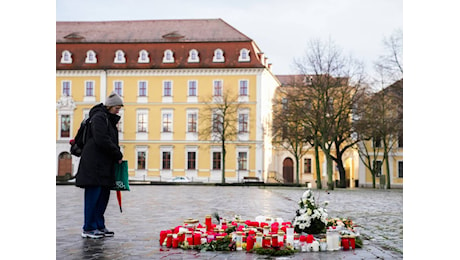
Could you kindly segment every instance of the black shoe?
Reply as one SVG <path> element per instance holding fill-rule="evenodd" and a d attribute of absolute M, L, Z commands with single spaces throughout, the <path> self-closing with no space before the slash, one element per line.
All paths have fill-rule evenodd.
<path fill-rule="evenodd" d="M 112 231 L 110 231 L 106 228 L 98 230 L 102 233 L 103 233 L 103 236 L 108 237 L 112 237 L 114 236 L 114 232 Z"/>

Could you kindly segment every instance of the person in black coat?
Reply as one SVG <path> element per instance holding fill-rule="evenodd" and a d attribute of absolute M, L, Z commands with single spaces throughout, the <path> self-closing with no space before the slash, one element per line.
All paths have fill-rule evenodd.
<path fill-rule="evenodd" d="M 118 131 L 116 125 L 121 117 L 117 115 L 123 104 L 122 99 L 115 93 L 111 93 L 107 99 L 105 105 L 101 103 L 91 108 L 89 113 L 90 121 L 90 130 L 84 147 L 83 148 L 76 178 L 76 186 L 85 189 L 84 200 L 84 223 L 82 237 L 97 238 L 101 238 L 105 236 L 113 236 L 114 232 L 108 230 L 105 226 L 104 214 L 110 197 L 110 190 L 115 184 L 114 163 L 121 163 L 123 155 L 120 150 L 118 136 Z"/>

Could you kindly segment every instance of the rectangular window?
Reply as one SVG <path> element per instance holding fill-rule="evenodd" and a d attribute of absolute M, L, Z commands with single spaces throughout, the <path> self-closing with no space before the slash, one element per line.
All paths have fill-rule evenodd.
<path fill-rule="evenodd" d="M 147 113 L 142 111 L 143 112 L 138 112 L 138 119 L 137 132 L 147 132 L 148 126 L 148 115 Z"/>
<path fill-rule="evenodd" d="M 196 152 L 187 152 L 187 168 L 188 170 L 192 170 L 196 169 Z"/>
<path fill-rule="evenodd" d="M 398 176 L 399 178 L 403 178 L 403 161 L 398 161 Z"/>
<path fill-rule="evenodd" d="M 138 84 L 138 92 L 140 97 L 143 97 L 147 96 L 147 82 L 145 81 L 139 81 Z"/>
<path fill-rule="evenodd" d="M 61 138 L 66 138 L 70 137 L 70 115 L 61 115 L 61 132 L 60 134 Z"/>
<path fill-rule="evenodd" d="M 146 152 L 144 151 L 138 151 L 137 156 L 137 169 L 140 170 L 145 170 L 146 168 Z"/>
<path fill-rule="evenodd" d="M 212 132 L 221 133 L 223 129 L 223 119 L 221 115 L 217 113 L 213 113 L 213 120 L 212 118 L 213 125 Z"/>
<path fill-rule="evenodd" d="M 238 129 L 239 133 L 247 133 L 248 131 L 248 114 L 244 113 L 240 113 L 239 116 L 239 121 L 238 119 L 239 124 L 239 128 Z"/>
<path fill-rule="evenodd" d="M 172 114 L 170 113 L 163 113 L 162 126 L 162 131 L 165 132 L 172 132 Z"/>
<path fill-rule="evenodd" d="M 398 136 L 398 148 L 402 148 L 403 146 L 403 133 L 400 133 Z"/>
<path fill-rule="evenodd" d="M 85 84 L 85 96 L 90 97 L 94 96 L 94 81 L 86 81 Z"/>
<path fill-rule="evenodd" d="M 238 170 L 247 170 L 247 152 L 238 152 Z"/>
<path fill-rule="evenodd" d="M 214 80 L 213 82 L 213 86 L 214 96 L 222 96 L 222 90 L 223 84 L 222 80 Z"/>
<path fill-rule="evenodd" d="M 239 90 L 239 95 L 242 96 L 247 96 L 248 94 L 248 80 L 240 80 L 239 83 L 240 83 Z"/>
<path fill-rule="evenodd" d="M 213 156 L 212 169 L 215 170 L 220 170 L 221 168 L 221 152 L 213 152 Z"/>
<path fill-rule="evenodd" d="M 65 96 L 70 96 L 70 86 L 71 82 L 69 81 L 63 81 L 62 84 L 62 95 Z"/>
<path fill-rule="evenodd" d="M 197 132 L 197 113 L 189 113 L 187 116 L 187 132 Z"/>
<path fill-rule="evenodd" d="M 192 80 L 188 82 L 188 96 L 197 96 L 197 81 L 193 80 Z"/>
<path fill-rule="evenodd" d="M 162 169 L 171 169 L 171 153 L 169 152 L 163 152 L 162 155 Z"/>
<path fill-rule="evenodd" d="M 307 174 L 311 173 L 311 159 L 309 158 L 305 158 L 304 161 L 304 173 Z"/>
<path fill-rule="evenodd" d="M 114 81 L 114 92 L 118 94 L 119 96 L 123 96 L 123 82 L 121 81 Z"/>
<path fill-rule="evenodd" d="M 163 84 L 163 96 L 172 96 L 172 82 L 170 81 L 164 81 Z"/>

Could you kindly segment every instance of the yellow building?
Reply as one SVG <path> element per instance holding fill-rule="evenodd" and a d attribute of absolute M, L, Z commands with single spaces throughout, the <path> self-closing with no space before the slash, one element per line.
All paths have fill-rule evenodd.
<path fill-rule="evenodd" d="M 121 119 L 118 126 L 120 141 L 124 159 L 128 160 L 130 180 L 143 180 L 167 181 L 176 176 L 186 176 L 194 181 L 221 182 L 222 152 L 221 144 L 201 137 L 199 130 L 204 125 L 203 109 L 228 90 L 237 97 L 241 106 L 238 112 L 238 136 L 227 143 L 226 170 L 226 182 L 238 182 L 245 176 L 253 176 L 263 180 L 268 179 L 268 161 L 263 158 L 271 158 L 271 144 L 270 133 L 266 130 L 271 118 L 271 101 L 275 88 L 280 84 L 271 72 L 266 58 L 254 41 L 220 19 L 200 20 L 163 20 L 96 22 L 56 22 L 56 140 L 57 176 L 77 174 L 79 158 L 69 155 L 69 140 L 75 136 L 81 122 L 87 115 L 91 107 L 104 101 L 110 92 L 115 91 L 124 99 L 124 106 L 120 113 Z"/>

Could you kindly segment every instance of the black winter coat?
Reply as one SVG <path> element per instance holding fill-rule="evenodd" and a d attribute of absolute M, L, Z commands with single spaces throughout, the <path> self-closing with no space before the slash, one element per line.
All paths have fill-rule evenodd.
<path fill-rule="evenodd" d="M 91 130 L 89 133 L 87 140 L 83 149 L 76 177 L 76 186 L 80 187 L 93 186 L 114 186 L 115 182 L 114 167 L 115 163 L 122 159 L 123 156 L 118 143 L 118 131 L 116 125 L 120 119 L 118 115 L 109 113 L 106 107 L 102 103 L 93 107 L 89 113 Z"/>

